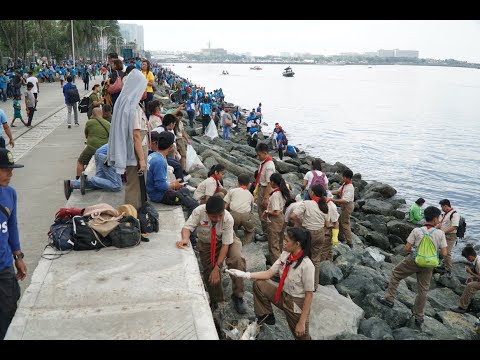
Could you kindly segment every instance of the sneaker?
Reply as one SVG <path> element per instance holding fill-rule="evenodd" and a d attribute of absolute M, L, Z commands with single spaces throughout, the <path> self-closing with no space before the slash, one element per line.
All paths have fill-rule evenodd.
<path fill-rule="evenodd" d="M 75 123 L 75 126 L 79 126 L 79 123 Z"/>
<path fill-rule="evenodd" d="M 189 190 L 190 192 L 194 192 L 196 189 L 196 187 L 191 186 L 187 184 L 186 186 L 185 184 L 185 188 Z"/>
<path fill-rule="evenodd" d="M 70 184 L 70 180 L 64 180 L 64 193 L 67 200 L 68 200 L 73 190 Z"/>
<path fill-rule="evenodd" d="M 12 124 L 11 123 L 10 127 L 16 127 L 16 125 Z"/>
<path fill-rule="evenodd" d="M 186 182 L 191 179 L 192 176 L 190 175 L 185 175 L 184 178 L 184 182 Z"/>
<path fill-rule="evenodd" d="M 462 308 L 458 306 L 453 306 L 455 307 L 450 307 L 450 310 L 454 312 L 463 314 L 466 313 L 467 310 Z"/>
<path fill-rule="evenodd" d="M 87 182 L 87 176 L 83 171 L 80 176 L 80 191 L 82 195 L 85 195 L 85 191 Z"/>
<path fill-rule="evenodd" d="M 71 124 L 70 126 L 69 124 L 67 128 L 70 129 L 71 128 Z"/>
<path fill-rule="evenodd" d="M 353 249 L 353 244 L 351 244 L 347 243 L 347 245 L 351 248 L 349 249 Z"/>
<path fill-rule="evenodd" d="M 418 319 L 416 317 L 414 322 L 417 327 L 422 327 L 420 326 L 424 323 L 424 319 Z"/>
<path fill-rule="evenodd" d="M 245 314 L 247 311 L 243 298 L 235 297 L 237 296 L 232 295 L 232 298 L 235 310 L 240 314 Z"/>
<path fill-rule="evenodd" d="M 257 320 L 258 324 L 260 324 L 275 325 L 276 321 L 276 320 L 273 313 L 269 314 L 261 315 L 255 315 L 254 317 L 250 317 L 249 320 L 253 322 L 253 321 Z"/>
<path fill-rule="evenodd" d="M 386 307 L 392 308 L 394 307 L 394 303 L 386 299 L 382 296 L 378 296 L 377 299 L 377 301 L 383 305 L 388 306 Z"/>

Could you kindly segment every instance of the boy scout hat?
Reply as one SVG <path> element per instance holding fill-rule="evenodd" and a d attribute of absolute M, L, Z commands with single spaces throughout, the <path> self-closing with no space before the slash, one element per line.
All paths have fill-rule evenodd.
<path fill-rule="evenodd" d="M 13 154 L 8 150 L 4 148 L 0 148 L 0 168 L 20 168 L 24 167 L 24 165 L 16 164 L 14 162 Z"/>

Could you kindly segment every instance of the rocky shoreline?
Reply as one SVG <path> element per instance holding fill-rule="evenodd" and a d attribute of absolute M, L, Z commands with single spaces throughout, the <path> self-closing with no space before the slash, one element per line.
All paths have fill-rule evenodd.
<path fill-rule="evenodd" d="M 403 259 L 402 251 L 407 237 L 415 226 L 404 219 L 408 209 L 405 200 L 396 196 L 397 191 L 389 185 L 374 181 L 368 182 L 362 180 L 361 174 L 354 172 L 353 183 L 355 187 L 355 208 L 351 220 L 354 245 L 353 250 L 341 243 L 333 248 L 333 261 L 322 262 L 320 268 L 320 287 L 314 295 L 310 318 L 310 330 L 313 339 L 393 339 L 397 340 L 434 339 L 480 339 L 475 330 L 476 317 L 470 313 L 460 314 L 449 311 L 450 307 L 456 305 L 465 287 L 466 275 L 463 262 L 454 263 L 453 277 L 449 279 L 436 273 L 432 278 L 421 332 L 415 328 L 411 314 L 417 283 L 414 275 L 399 284 L 397 300 L 392 310 L 378 303 L 375 296 L 384 294 L 393 268 Z M 246 174 L 252 177 L 260 162 L 256 157 L 255 149 L 247 144 L 244 124 L 239 133 L 232 132 L 228 142 L 220 137 L 212 139 L 197 134 L 195 130 L 188 127 L 188 118 L 184 112 L 185 127 L 190 136 L 194 148 L 207 169 L 218 163 L 226 166 L 226 175 L 223 181 L 226 190 L 237 186 L 237 175 Z M 224 272 L 222 279 L 227 300 L 213 313 L 220 339 L 225 339 L 225 330 L 229 330 L 239 320 L 253 315 L 252 282 L 247 280 L 244 298 L 249 312 L 242 316 L 235 312 L 228 296 L 231 292 L 231 279 Z M 271 152 L 277 170 L 292 187 L 295 196 L 300 193 L 304 174 L 310 170 L 310 165 L 314 158 L 302 150 L 294 160 L 286 156 L 283 161 L 276 161 L 275 152 Z M 242 251 L 247 263 L 247 271 L 265 271 L 265 257 L 268 253 L 267 243 L 253 242 L 244 246 Z M 257 339 L 293 339 L 282 311 L 274 308 L 277 324 L 273 326 L 264 325 Z M 341 173 L 349 167 L 339 162 L 332 164 L 324 162 L 322 168 L 329 180 L 329 189 L 339 189 L 341 182 Z M 191 173 L 189 184 L 195 187 L 207 177 L 207 170 L 203 169 Z M 472 301 L 473 314 L 480 312 L 480 291 Z M 169 100 L 162 100 L 166 109 L 177 107 Z M 255 211 L 256 230 L 261 233 L 261 224 Z M 158 98 L 168 96 L 161 86 L 157 92 Z M 237 234 L 241 239 L 244 233 L 240 229 Z M 197 118 L 195 123 L 198 128 L 201 119 Z M 241 109 L 245 120 L 247 110 Z M 227 102 L 227 108 L 236 106 Z"/>

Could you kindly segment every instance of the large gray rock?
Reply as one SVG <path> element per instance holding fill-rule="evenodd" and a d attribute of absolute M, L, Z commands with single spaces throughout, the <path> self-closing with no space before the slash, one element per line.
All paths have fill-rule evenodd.
<path fill-rule="evenodd" d="M 387 184 L 382 183 L 374 181 L 365 187 L 365 191 L 371 191 L 376 192 L 381 194 L 383 198 L 387 199 L 393 197 L 397 192 L 394 188 Z"/>
<path fill-rule="evenodd" d="M 298 171 L 304 174 L 305 174 L 309 171 L 311 170 L 311 166 L 309 165 L 304 164 L 298 167 Z"/>
<path fill-rule="evenodd" d="M 321 340 L 332 340 L 342 333 L 349 332 L 353 334 L 357 333 L 358 326 L 360 321 L 364 315 L 363 309 L 358 306 L 349 299 L 342 296 L 333 288 L 319 285 L 317 290 L 313 295 L 313 299 L 310 314 L 310 332 L 312 339 Z"/>
<path fill-rule="evenodd" d="M 367 233 L 366 237 L 365 237 L 368 243 L 372 245 L 380 248 L 384 250 L 388 250 L 391 248 L 390 243 L 387 236 L 384 235 L 374 231 L 370 231 L 372 232 Z"/>
<path fill-rule="evenodd" d="M 428 292 L 428 300 L 437 311 L 444 311 L 449 310 L 450 307 L 458 304 L 459 296 L 454 293 L 451 289 L 447 288 L 437 288 Z"/>
<path fill-rule="evenodd" d="M 388 325 L 385 320 L 375 317 L 371 317 L 368 319 L 362 319 L 359 326 L 359 334 L 363 334 L 369 338 L 377 340 L 393 340 L 392 329 Z"/>
<path fill-rule="evenodd" d="M 325 162 L 326 163 L 322 163 L 322 171 L 336 173 L 342 174 L 344 170 L 350 169 L 347 166 L 337 161 L 334 165 L 329 164 Z"/>
<path fill-rule="evenodd" d="M 390 215 L 392 212 L 393 208 L 392 204 L 388 203 L 388 202 L 376 199 L 368 199 L 365 203 L 362 208 L 362 211 L 367 214 L 371 214 Z"/>
<path fill-rule="evenodd" d="M 278 172 L 282 174 L 288 173 L 291 172 L 297 172 L 298 170 L 298 166 L 287 163 L 283 161 L 278 161 L 274 159 L 275 167 Z"/>
<path fill-rule="evenodd" d="M 459 279 L 457 277 L 453 276 L 449 278 L 446 276 L 442 276 L 439 274 L 434 274 L 434 278 L 437 283 L 438 284 L 444 287 L 450 288 L 452 290 L 458 295 L 462 295 L 463 293 L 464 287 L 461 283 Z"/>
<path fill-rule="evenodd" d="M 474 340 L 480 340 L 480 335 L 475 332 L 475 327 L 474 325 L 477 319 L 476 317 L 470 314 L 460 314 L 449 311 L 442 311 L 438 313 L 438 317 L 442 322 L 453 334 L 457 339 Z"/>
<path fill-rule="evenodd" d="M 409 289 L 407 285 L 404 281 L 401 281 L 397 289 L 397 295 L 396 299 L 405 305 L 410 309 L 412 309 L 414 305 L 416 296 L 417 294 Z M 429 316 L 434 317 L 436 313 L 435 309 L 431 305 L 427 300 L 424 310 L 425 314 Z"/>
<path fill-rule="evenodd" d="M 411 232 L 415 227 L 414 225 L 405 221 L 396 220 L 392 220 L 388 222 L 387 223 L 387 229 L 389 234 L 391 234 L 395 235 L 399 237 L 403 240 L 406 241 L 406 240 Z"/>
<path fill-rule="evenodd" d="M 320 275 L 319 283 L 324 286 L 337 284 L 339 282 L 343 279 L 343 274 L 341 270 L 335 264 L 330 261 L 322 261 L 320 264 Z"/>
<path fill-rule="evenodd" d="M 373 230 L 386 235 L 388 234 L 386 223 L 393 218 L 387 217 L 383 215 L 373 214 L 366 214 L 365 217 L 365 221 L 369 221 L 370 225 L 365 225 L 365 226 L 370 228 Z"/>
<path fill-rule="evenodd" d="M 382 296 L 384 295 L 383 291 L 366 295 L 362 302 L 362 307 L 365 312 L 365 316 L 368 318 L 373 317 L 377 317 L 382 319 L 386 321 L 390 328 L 394 329 L 402 327 L 406 325 L 411 316 L 411 311 L 402 303 L 396 300 L 393 308 L 391 308 L 379 303 L 376 296 Z"/>
<path fill-rule="evenodd" d="M 336 337 L 336 340 L 372 340 L 364 335 L 360 334 L 342 333 Z"/>
<path fill-rule="evenodd" d="M 210 150 L 205 150 L 202 154 L 203 158 L 213 157 L 217 163 L 224 165 L 227 171 L 232 173 L 237 176 L 243 174 L 251 176 L 255 172 L 256 168 L 250 166 L 242 165 L 241 166 L 227 159 L 227 154 L 223 153 L 218 153 L 213 151 L 209 149 Z"/>
<path fill-rule="evenodd" d="M 381 254 L 380 253 L 377 247 L 369 247 L 368 248 L 367 247 L 362 255 L 362 264 L 369 267 L 376 269 L 379 269 L 381 265 L 384 261 L 385 260 L 385 256 Z"/>
<path fill-rule="evenodd" d="M 205 158 L 203 161 L 203 163 L 207 169 L 208 170 L 210 170 L 212 166 L 217 165 L 218 163 L 218 161 L 214 158 L 210 156 L 210 157 Z"/>
<path fill-rule="evenodd" d="M 238 151 L 250 157 L 251 158 L 256 158 L 256 153 L 255 149 L 247 145 L 237 144 L 238 143 L 233 143 L 233 148 Z"/>
<path fill-rule="evenodd" d="M 453 340 L 458 339 L 452 332 L 450 329 L 440 322 L 432 317 L 428 316 L 424 316 L 424 322 L 421 327 L 423 333 L 428 336 L 432 339 L 439 340 Z M 414 322 L 413 318 L 412 319 Z"/>
<path fill-rule="evenodd" d="M 420 331 L 419 330 L 408 327 L 403 327 L 393 330 L 392 334 L 393 334 L 395 340 L 429 340 L 431 339 L 428 335 L 424 334 Z"/>
<path fill-rule="evenodd" d="M 392 249 L 396 248 L 398 245 L 402 245 L 401 246 L 402 251 L 404 247 L 404 243 L 405 245 L 406 241 L 402 240 L 399 236 L 391 234 L 390 234 L 387 236 L 390 243 Z"/>
<path fill-rule="evenodd" d="M 190 186 L 197 187 L 198 187 L 199 184 L 203 181 L 204 181 L 204 179 L 193 177 L 188 181 L 188 182 Z"/>
<path fill-rule="evenodd" d="M 363 191 L 360 195 L 363 200 L 375 199 L 382 200 L 384 199 L 382 195 L 380 193 L 372 191 Z"/>
<path fill-rule="evenodd" d="M 418 289 L 418 284 L 415 276 L 411 276 L 404 279 L 407 286 L 412 292 L 416 293 Z M 436 282 L 434 281 L 430 281 L 430 284 L 429 291 L 434 289 L 437 288 Z"/>
<path fill-rule="evenodd" d="M 361 223 L 357 222 L 356 222 L 354 226 L 354 230 L 353 230 L 355 234 L 359 236 L 366 237 L 366 235 L 370 232 L 368 228 L 362 225 Z"/>
<path fill-rule="evenodd" d="M 345 253 L 340 255 L 336 257 L 334 255 L 334 263 L 342 272 L 344 278 L 348 277 L 351 271 L 351 270 L 355 264 L 359 264 L 361 261 L 361 257 L 356 256 L 351 252 L 347 252 Z"/>
<path fill-rule="evenodd" d="M 348 295 L 357 302 L 361 300 L 366 294 L 378 292 L 386 289 L 389 281 L 382 271 L 377 270 L 361 265 L 354 265 L 350 270 L 350 275 L 345 279 L 336 285 L 337 290 L 344 296 Z"/>

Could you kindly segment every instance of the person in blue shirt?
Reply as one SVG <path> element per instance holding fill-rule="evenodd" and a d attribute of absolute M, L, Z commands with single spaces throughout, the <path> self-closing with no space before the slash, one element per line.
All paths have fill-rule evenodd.
<path fill-rule="evenodd" d="M 288 156 L 292 158 L 296 158 L 297 156 L 297 152 L 294 146 L 290 145 L 287 145 L 284 152 L 284 156 Z"/>
<path fill-rule="evenodd" d="M 184 187 L 180 178 L 168 183 L 167 174 L 167 154 L 172 151 L 174 147 L 175 136 L 170 131 L 164 131 L 160 133 L 156 131 L 152 131 L 151 136 L 151 144 L 153 152 L 148 156 L 147 165 L 147 171 L 146 188 L 149 199 L 153 202 L 162 203 L 168 205 L 182 205 L 190 216 L 191 212 L 198 206 L 198 202 L 192 197 L 190 191 Z"/>
<path fill-rule="evenodd" d="M 72 82 L 74 78 L 71 75 L 67 76 L 67 84 L 63 86 L 63 92 L 65 99 L 65 103 L 67 106 L 68 113 L 67 118 L 67 127 L 71 129 L 71 114 L 73 109 L 74 115 L 74 119 L 75 125 L 79 126 L 78 118 L 77 103 L 75 102 L 71 103 L 68 94 L 68 90 L 72 88 L 76 88 L 76 85 L 73 85 Z"/>
<path fill-rule="evenodd" d="M 3 137 L 3 131 L 6 131 L 5 132 L 9 138 L 9 143 L 12 148 L 14 147 L 14 141 L 12 133 L 9 125 L 8 125 L 6 113 L 5 114 L 4 110 L 0 109 L 0 125 L 1 123 L 0 132 L 0 148 L 6 148 L 6 145 L 5 140 Z"/>
<path fill-rule="evenodd" d="M 211 110 L 210 103 L 204 102 L 203 101 L 200 105 L 201 112 L 202 116 L 202 134 L 205 134 L 205 131 L 209 124 L 211 119 Z"/>
<path fill-rule="evenodd" d="M 0 95 L 5 103 L 7 100 L 7 85 L 9 81 L 9 79 L 8 77 L 4 75 L 3 71 L 0 71 Z"/>
<path fill-rule="evenodd" d="M 196 105 L 193 99 L 193 97 L 192 97 L 188 99 L 186 103 L 186 110 L 189 120 L 189 125 L 192 129 L 194 126 L 194 121 L 196 110 Z"/>
<path fill-rule="evenodd" d="M 8 328 L 12 320 L 17 308 L 17 303 L 20 297 L 20 288 L 17 280 L 25 280 L 27 269 L 23 259 L 24 255 L 21 250 L 17 220 L 17 196 L 15 188 L 8 186 L 13 175 L 13 168 L 20 168 L 24 165 L 14 164 L 13 154 L 9 151 L 2 148 L 0 151 L 0 225 L 1 229 L 0 236 L 0 341 L 4 338 Z M 14 266 L 18 270 L 15 274 Z"/>
<path fill-rule="evenodd" d="M 283 131 L 284 130 L 278 130 L 277 133 L 277 140 L 278 152 L 280 160 L 283 160 L 284 146 L 284 139 L 286 139 L 286 137 Z"/>

